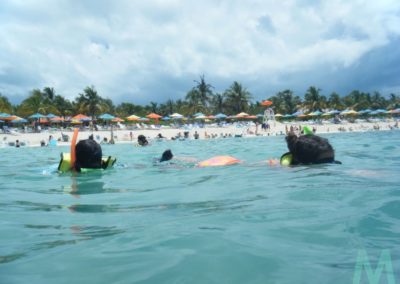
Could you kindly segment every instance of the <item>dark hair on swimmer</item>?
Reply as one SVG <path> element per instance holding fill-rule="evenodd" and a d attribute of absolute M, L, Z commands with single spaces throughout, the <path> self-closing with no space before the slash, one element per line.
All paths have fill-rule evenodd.
<path fill-rule="evenodd" d="M 160 160 L 160 162 L 168 161 L 172 159 L 173 157 L 173 155 L 170 149 L 169 149 L 165 151 L 164 151 Z"/>
<path fill-rule="evenodd" d="M 142 146 L 147 145 L 148 145 L 148 142 L 145 136 L 143 135 L 139 135 L 138 138 L 138 144 Z"/>
<path fill-rule="evenodd" d="M 327 139 L 314 135 L 303 135 L 299 137 L 294 134 L 289 134 L 286 138 L 287 145 L 290 152 L 293 156 L 293 164 L 307 164 L 330 163 L 335 162 L 334 155 L 334 150 L 333 148 Z"/>
<path fill-rule="evenodd" d="M 102 168 L 102 150 L 100 145 L 95 141 L 91 139 L 85 139 L 87 140 L 82 140 L 77 143 L 76 148 L 76 156 L 75 167 L 78 172 L 82 168 Z"/>

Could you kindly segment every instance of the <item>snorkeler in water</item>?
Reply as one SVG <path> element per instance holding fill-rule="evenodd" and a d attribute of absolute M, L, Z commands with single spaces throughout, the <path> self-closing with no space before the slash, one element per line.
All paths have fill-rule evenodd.
<path fill-rule="evenodd" d="M 317 164 L 330 163 L 341 164 L 341 162 L 335 160 L 335 155 L 334 150 L 328 140 L 319 136 L 313 134 L 309 132 L 305 131 L 305 135 L 298 136 L 293 133 L 289 133 L 286 137 L 287 147 L 288 145 L 289 152 L 283 154 L 280 160 L 281 165 L 287 166 L 296 165 L 302 165 Z"/>
<path fill-rule="evenodd" d="M 139 146 L 145 146 L 149 145 L 149 142 L 148 142 L 146 137 L 143 135 L 139 135 L 137 139 L 137 142 Z"/>

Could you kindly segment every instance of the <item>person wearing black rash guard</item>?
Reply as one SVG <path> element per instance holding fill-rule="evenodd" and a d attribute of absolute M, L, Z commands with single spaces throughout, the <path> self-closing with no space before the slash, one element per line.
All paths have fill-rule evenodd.
<path fill-rule="evenodd" d="M 328 140 L 317 135 L 309 134 L 297 136 L 293 133 L 289 133 L 286 137 L 287 147 L 288 145 L 289 152 L 283 154 L 280 160 L 281 165 L 287 166 L 292 165 L 301 165 L 314 164 L 331 163 L 341 164 L 341 162 L 335 160 L 334 150 Z"/>
<path fill-rule="evenodd" d="M 91 138 L 79 141 L 76 145 L 76 155 L 75 168 L 79 173 L 81 168 L 98 169 L 102 168 L 102 150 L 100 145 Z"/>

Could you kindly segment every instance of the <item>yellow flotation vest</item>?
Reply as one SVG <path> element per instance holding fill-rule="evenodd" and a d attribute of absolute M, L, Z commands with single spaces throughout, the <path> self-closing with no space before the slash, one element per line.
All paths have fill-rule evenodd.
<path fill-rule="evenodd" d="M 86 172 L 102 170 L 108 169 L 112 167 L 115 163 L 117 159 L 110 156 L 105 156 L 103 157 L 102 158 L 102 168 L 97 169 L 85 168 L 81 168 L 81 172 Z M 61 153 L 61 159 L 58 167 L 58 171 L 63 172 L 67 172 L 71 170 L 71 157 L 70 153 Z"/>
<path fill-rule="evenodd" d="M 293 160 L 293 156 L 290 152 L 286 152 L 288 153 L 283 154 L 280 159 L 280 164 L 283 166 L 288 166 L 292 165 Z"/>

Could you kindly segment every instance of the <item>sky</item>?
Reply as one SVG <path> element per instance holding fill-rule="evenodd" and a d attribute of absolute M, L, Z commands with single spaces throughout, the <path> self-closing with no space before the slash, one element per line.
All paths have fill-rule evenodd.
<path fill-rule="evenodd" d="M 236 80 L 251 92 L 255 100 L 265 99 L 285 89 L 290 89 L 302 97 L 309 86 L 317 86 L 325 96 L 335 92 L 345 95 L 355 89 L 368 92 L 379 91 L 386 96 L 390 93 L 400 94 L 400 0 L 363 1 L 333 0 L 328 1 L 288 0 L 277 1 L 267 0 L 201 0 L 148 0 L 144 1 L 128 0 L 81 0 L 77 1 L 57 0 L 1 0 L 0 5 L 0 93 L 16 103 L 27 97 L 33 88 L 54 87 L 57 93 L 73 100 L 85 87 L 93 85 L 101 96 L 112 99 L 115 103 L 126 102 L 143 104 L 183 98 L 203 74 L 206 82 L 214 86 L 214 91 L 222 93 Z"/>

